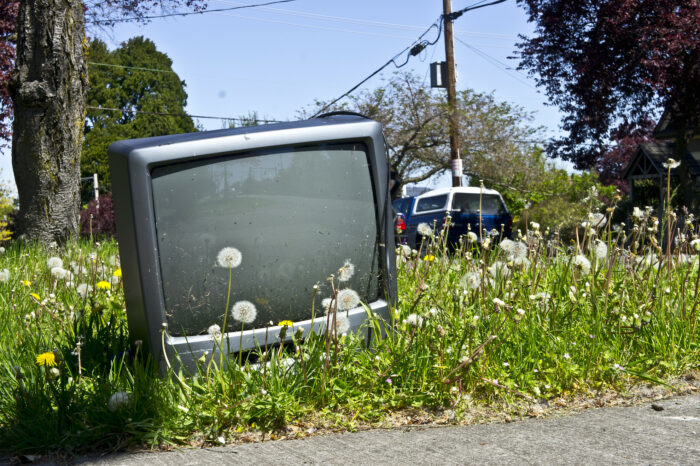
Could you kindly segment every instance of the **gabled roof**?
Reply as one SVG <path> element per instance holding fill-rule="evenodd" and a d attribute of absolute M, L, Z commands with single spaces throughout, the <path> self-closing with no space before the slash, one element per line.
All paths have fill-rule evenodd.
<path fill-rule="evenodd" d="M 665 176 L 668 170 L 662 165 L 673 157 L 675 144 L 671 142 L 649 142 L 640 144 L 621 178 L 627 179 L 631 176 Z M 700 150 L 686 151 L 686 158 L 691 176 L 696 176 L 700 175 Z M 671 171 L 672 175 L 676 173 L 677 168 Z"/>

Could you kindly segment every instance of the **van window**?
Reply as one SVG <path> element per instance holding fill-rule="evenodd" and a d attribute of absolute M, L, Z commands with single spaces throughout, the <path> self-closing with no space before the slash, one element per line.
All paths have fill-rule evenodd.
<path fill-rule="evenodd" d="M 429 197 L 426 197 L 418 200 L 416 207 L 416 212 L 422 212 L 434 210 L 444 209 L 447 199 L 447 194 L 443 195 Z"/>
<path fill-rule="evenodd" d="M 479 210 L 480 197 L 480 193 L 455 193 L 452 202 L 452 210 L 456 210 L 465 213 L 478 214 Z M 508 213 L 499 195 L 486 194 L 481 196 L 482 215 L 503 215 Z"/>

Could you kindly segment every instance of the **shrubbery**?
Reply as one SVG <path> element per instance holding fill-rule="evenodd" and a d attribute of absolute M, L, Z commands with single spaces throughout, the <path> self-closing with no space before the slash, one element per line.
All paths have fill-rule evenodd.
<path fill-rule="evenodd" d="M 82 236 L 107 236 L 112 238 L 116 238 L 116 229 L 113 205 L 111 194 L 99 195 L 99 204 L 94 200 L 90 201 L 86 208 L 82 209 L 80 216 L 81 229 L 80 232 Z"/>

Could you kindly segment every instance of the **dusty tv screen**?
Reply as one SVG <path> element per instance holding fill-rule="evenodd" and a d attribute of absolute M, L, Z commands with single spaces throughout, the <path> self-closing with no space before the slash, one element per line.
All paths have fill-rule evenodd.
<path fill-rule="evenodd" d="M 162 361 L 161 328 L 166 328 L 166 353 L 178 353 L 184 362 L 196 360 L 204 353 L 212 355 L 218 350 L 206 332 L 213 323 L 221 326 L 233 303 L 245 300 L 257 309 L 255 320 L 242 324 L 228 316 L 225 329 L 232 352 L 254 349 L 279 331 L 278 322 L 288 319 L 307 332 L 320 330 L 325 323 L 321 301 L 331 293 L 327 278 L 349 261 L 356 272 L 343 286 L 357 291 L 362 302 L 381 315 L 388 316 L 388 308 L 395 296 L 394 247 L 387 158 L 380 124 L 364 118 L 342 116 L 275 125 L 126 141 L 113 144 L 109 151 L 117 229 L 131 337 L 145 342 L 147 349 Z M 353 332 L 361 328 L 367 314 L 362 306 L 346 312 Z M 235 267 L 222 266 L 220 254 L 228 248 L 236 248 Z M 320 287 L 314 301 L 314 284 Z"/>

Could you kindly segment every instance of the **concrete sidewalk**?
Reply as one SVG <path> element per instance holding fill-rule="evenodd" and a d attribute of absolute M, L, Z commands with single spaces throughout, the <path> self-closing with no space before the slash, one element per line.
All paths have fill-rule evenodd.
<path fill-rule="evenodd" d="M 77 460 L 76 464 L 131 465 L 309 464 L 584 464 L 700 464 L 700 394 L 695 394 L 648 403 L 632 407 L 617 407 L 594 409 L 571 415 L 527 420 L 504 424 L 486 424 L 461 427 L 414 427 L 407 429 L 369 431 L 314 437 L 299 440 L 279 441 L 175 452 L 116 454 L 103 457 L 84 457 Z"/>

